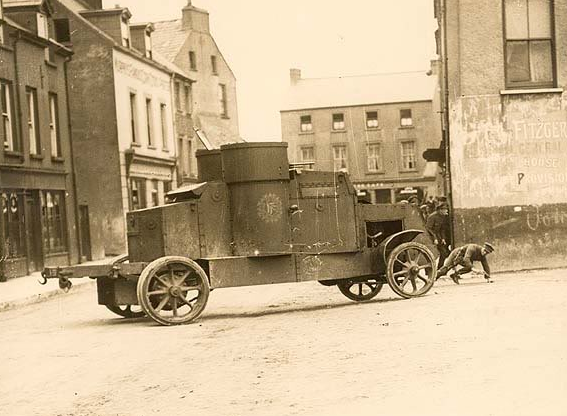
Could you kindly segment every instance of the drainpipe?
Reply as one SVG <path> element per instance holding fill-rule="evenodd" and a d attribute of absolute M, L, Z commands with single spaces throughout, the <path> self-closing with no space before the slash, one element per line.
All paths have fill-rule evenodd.
<path fill-rule="evenodd" d="M 447 10 L 446 8 L 447 0 L 441 0 L 441 19 L 442 41 L 443 73 L 443 95 L 442 100 L 444 107 L 443 113 L 445 128 L 444 132 L 445 152 L 445 191 L 451 212 L 450 231 L 451 246 L 454 248 L 454 225 L 453 221 L 454 217 L 454 208 L 452 190 L 451 163 L 451 154 L 449 104 L 449 95 L 448 56 L 447 46 L 448 42 L 447 33 Z"/>
<path fill-rule="evenodd" d="M 75 228 L 75 237 L 77 240 L 78 246 L 78 263 L 81 263 L 83 251 L 81 236 L 80 224 L 79 201 L 79 197 L 77 189 L 77 177 L 75 165 L 72 128 L 71 119 L 70 97 L 69 90 L 68 64 L 72 58 L 66 56 L 64 63 L 64 71 L 65 83 L 66 99 L 67 121 L 68 135 L 69 139 L 71 164 L 72 184 L 74 196 Z M 70 260 L 70 264 L 72 264 L 71 258 Z"/>

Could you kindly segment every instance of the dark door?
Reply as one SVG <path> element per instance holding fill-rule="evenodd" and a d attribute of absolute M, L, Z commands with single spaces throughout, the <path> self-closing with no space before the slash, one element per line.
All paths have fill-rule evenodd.
<path fill-rule="evenodd" d="M 81 262 L 92 260 L 91 241 L 90 234 L 89 211 L 87 205 L 80 205 L 79 208 L 80 235 L 81 241 Z"/>
<path fill-rule="evenodd" d="M 42 270 L 44 265 L 43 258 L 42 241 L 43 243 L 41 222 L 42 218 L 39 191 L 33 191 L 26 195 L 25 215 L 24 219 L 28 238 L 28 242 L 29 252 L 28 250 L 29 268 L 30 272 Z"/>

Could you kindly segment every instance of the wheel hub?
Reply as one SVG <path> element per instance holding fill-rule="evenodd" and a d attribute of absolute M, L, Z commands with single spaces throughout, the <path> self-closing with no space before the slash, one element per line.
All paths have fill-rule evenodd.
<path fill-rule="evenodd" d="M 169 294 L 173 297 L 180 297 L 182 293 L 180 287 L 176 286 L 172 286 L 169 290 Z"/>
<path fill-rule="evenodd" d="M 417 275 L 419 271 L 419 267 L 417 265 L 413 265 L 415 266 L 412 266 L 409 270 L 412 275 Z"/>

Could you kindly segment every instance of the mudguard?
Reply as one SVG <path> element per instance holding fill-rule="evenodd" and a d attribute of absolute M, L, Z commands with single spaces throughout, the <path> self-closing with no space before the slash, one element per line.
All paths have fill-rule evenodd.
<path fill-rule="evenodd" d="M 387 260 L 390 252 L 396 247 L 402 244 L 412 241 L 419 235 L 425 232 L 421 230 L 405 230 L 392 235 L 382 242 L 379 246 L 382 260 L 384 265 L 387 264 Z"/>

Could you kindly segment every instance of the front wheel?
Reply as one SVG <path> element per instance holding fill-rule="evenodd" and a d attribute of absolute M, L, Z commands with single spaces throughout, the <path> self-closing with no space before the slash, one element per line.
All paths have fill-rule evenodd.
<path fill-rule="evenodd" d="M 160 258 L 151 262 L 142 272 L 137 283 L 137 295 L 139 303 L 146 314 L 155 321 L 163 325 L 177 325 L 189 323 L 198 317 L 203 311 L 206 305 L 210 291 L 208 277 L 202 268 L 194 261 L 184 257 L 170 256 Z"/>
<path fill-rule="evenodd" d="M 409 242 L 400 245 L 393 249 L 388 258 L 386 275 L 388 283 L 394 292 L 404 298 L 411 298 L 421 296 L 427 293 L 431 288 L 435 281 L 437 272 L 433 255 L 429 249 L 424 245 L 416 242 Z"/>

